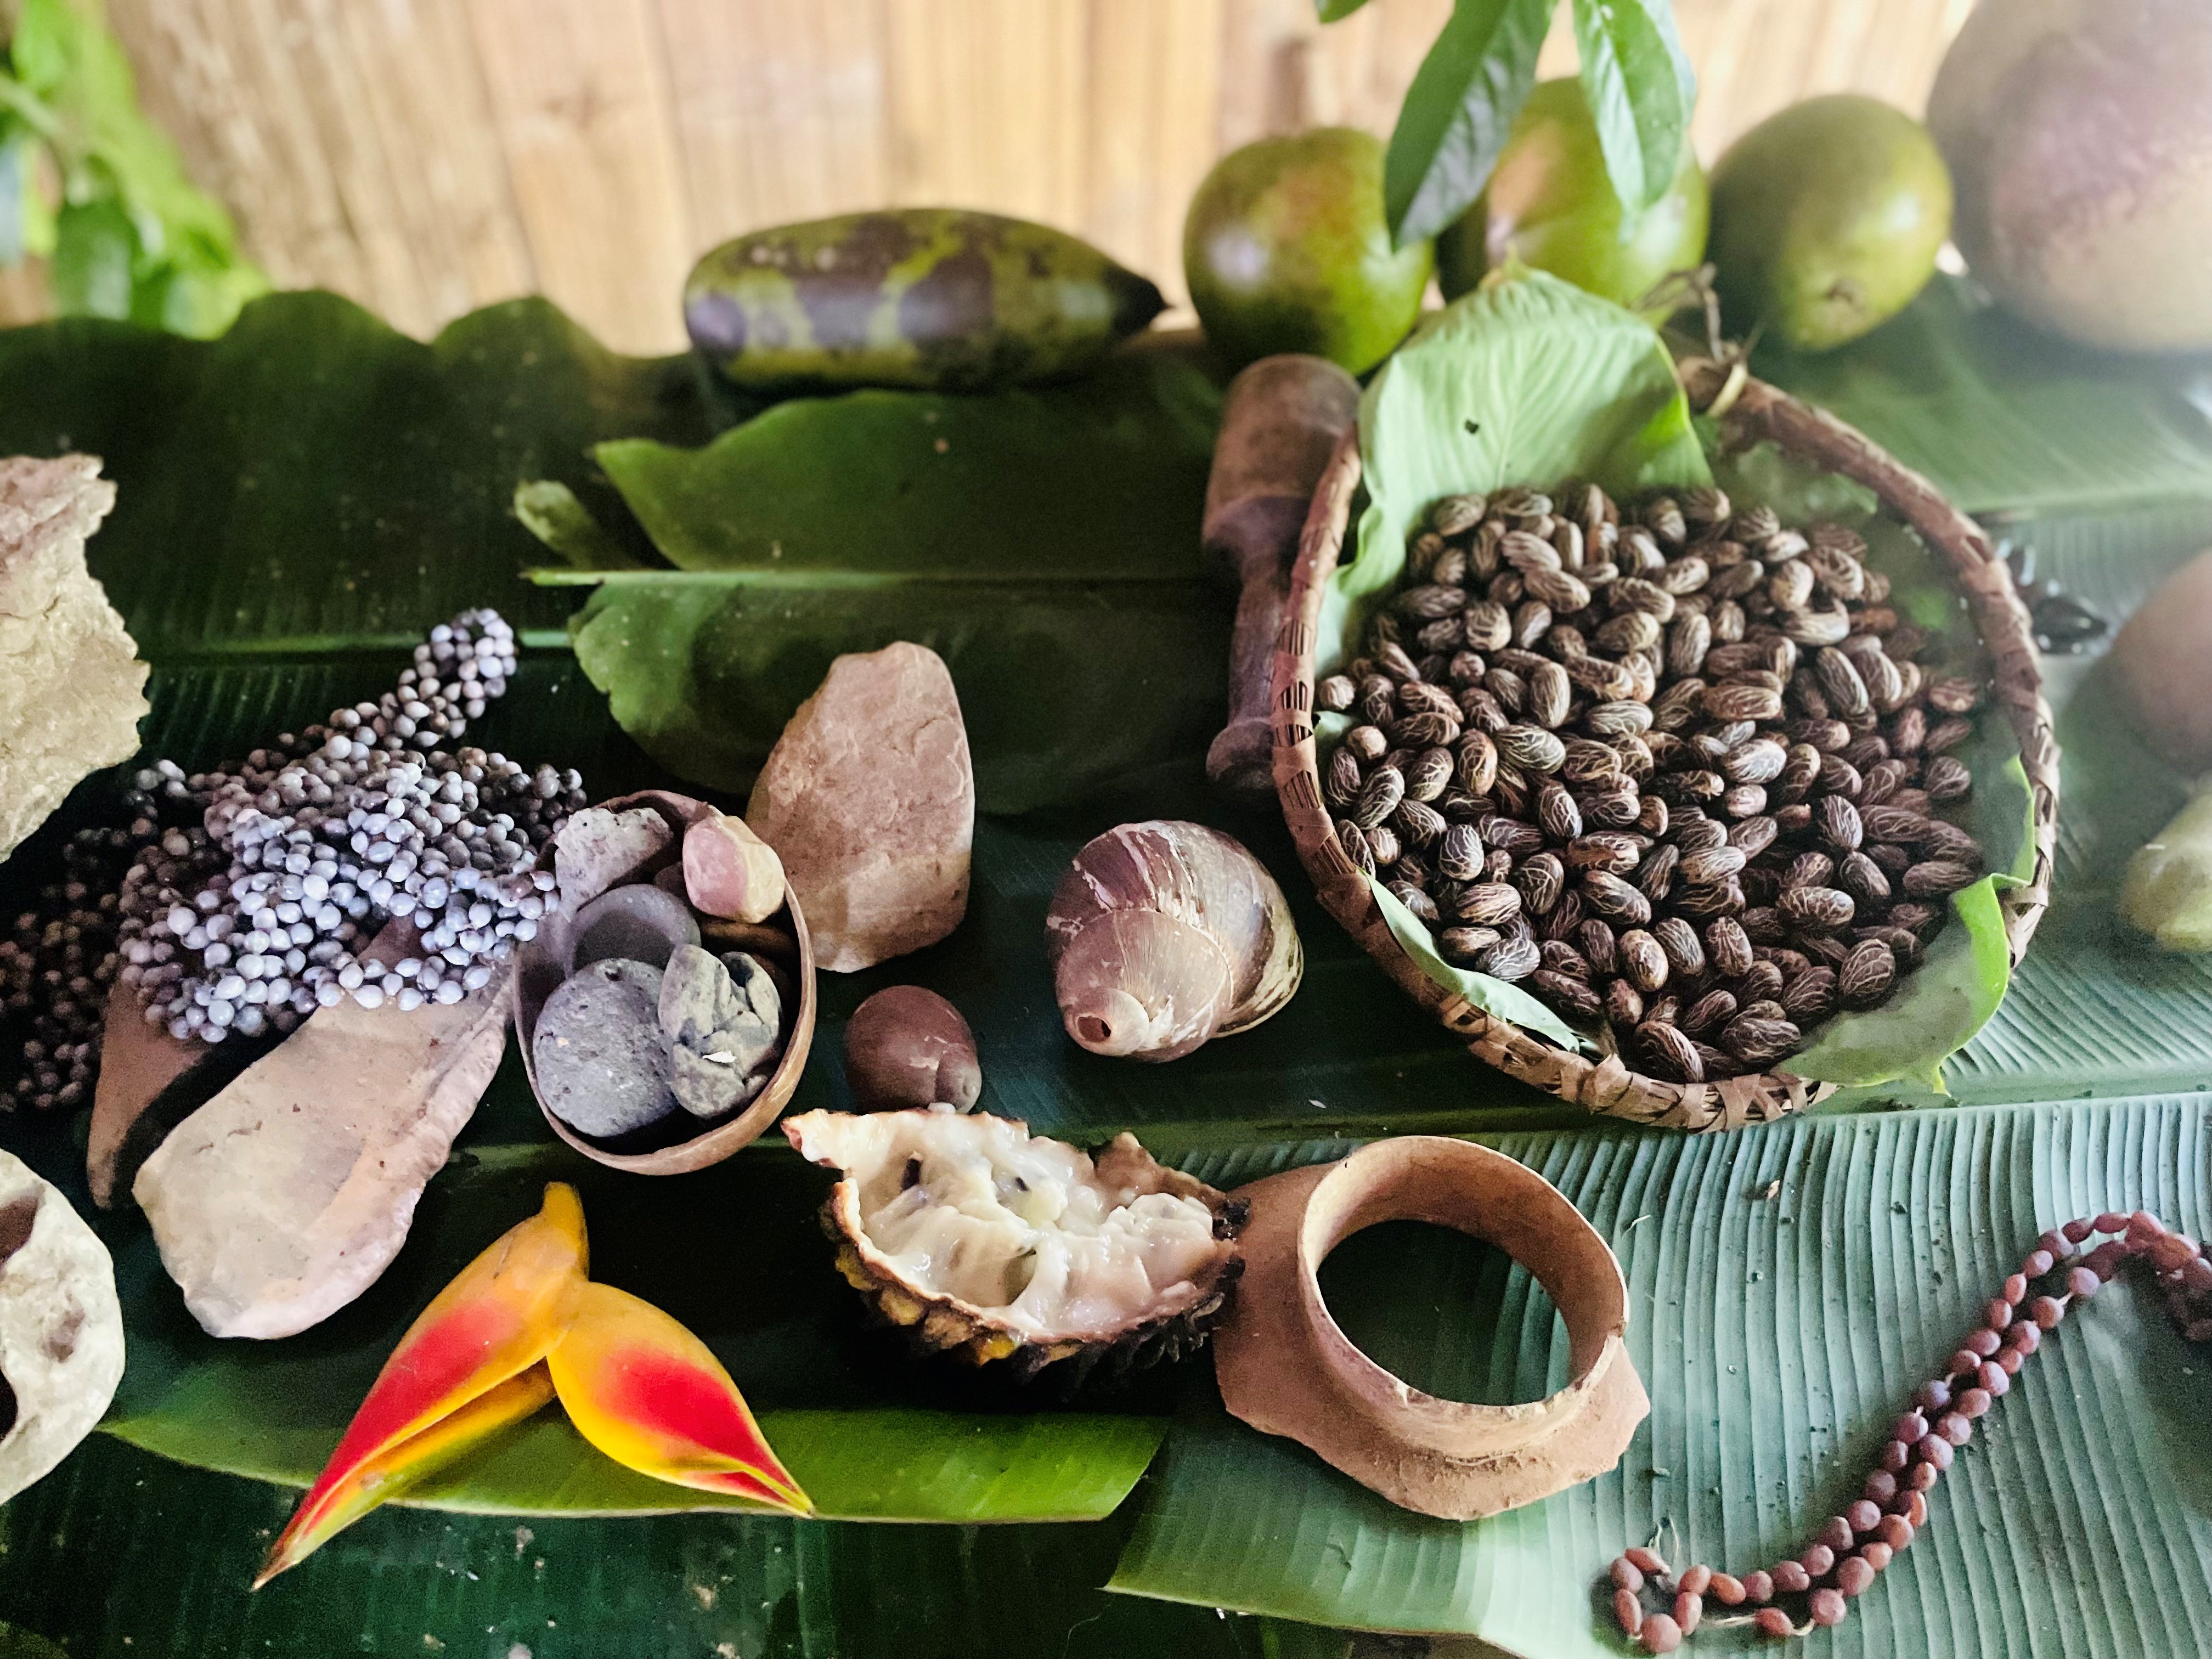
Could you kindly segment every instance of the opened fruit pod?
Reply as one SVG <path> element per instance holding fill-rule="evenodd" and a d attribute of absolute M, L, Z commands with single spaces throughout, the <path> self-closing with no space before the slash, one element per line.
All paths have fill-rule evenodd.
<path fill-rule="evenodd" d="M 1397 982 L 1490 1065 L 1590 1110 L 1683 1130 L 1732 1128 L 1797 1112 L 1839 1087 L 1914 1078 L 1941 1088 L 1940 1064 L 1990 1018 L 2045 907 L 2056 828 L 2059 757 L 2029 618 L 2004 564 L 1979 526 L 1863 435 L 1723 360 L 1689 358 L 1670 376 L 1656 338 L 1632 395 L 1588 404 L 1592 462 L 1561 486 L 1558 441 L 1531 460 L 1495 392 L 1501 355 L 1538 362 L 1546 346 L 1514 313 L 1552 295 L 1508 290 L 1487 319 L 1443 315 L 1387 367 L 1322 477 L 1304 526 L 1273 663 L 1273 776 L 1288 824 L 1323 904 Z M 1381 476 L 1361 447 L 1390 416 L 1389 375 L 1421 374 L 1398 399 L 1469 412 Z M 1769 506 L 1758 485 L 1771 481 L 1797 507 Z M 1855 527 L 1820 522 L 1838 498 Z M 1954 819 L 1972 811 L 1985 847 Z"/>

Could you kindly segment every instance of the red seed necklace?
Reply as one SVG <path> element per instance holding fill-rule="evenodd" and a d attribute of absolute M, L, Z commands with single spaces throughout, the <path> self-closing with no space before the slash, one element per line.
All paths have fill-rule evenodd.
<path fill-rule="evenodd" d="M 1927 1496 L 1973 1435 L 1973 1426 L 2008 1390 L 2021 1365 L 2078 1301 L 2088 1299 L 2130 1260 L 2144 1263 L 2155 1275 L 2174 1321 L 2192 1343 L 2212 1338 L 2212 1267 L 2196 1241 L 2139 1211 L 2080 1218 L 2045 1234 L 1985 1308 L 1981 1323 L 1897 1419 L 1859 1498 L 1826 1522 L 1802 1554 L 1738 1577 L 1696 1564 L 1675 1577 L 1652 1547 L 1631 1547 L 1611 1565 L 1614 1612 L 1624 1632 L 1651 1655 L 1670 1653 L 1700 1628 L 1751 1627 L 1765 1636 L 1781 1639 L 1844 1621 L 1850 1603 L 1911 1540 L 1928 1517 Z M 1777 1596 L 1804 1597 L 1805 1623 L 1774 1601 Z M 2070 1266 L 2064 1266 L 2094 1232 L 2112 1235 Z M 1707 1601 L 1746 1612 L 1705 1620 Z M 2038 1285 L 2063 1274 L 2056 1291 L 2037 1291 Z"/>

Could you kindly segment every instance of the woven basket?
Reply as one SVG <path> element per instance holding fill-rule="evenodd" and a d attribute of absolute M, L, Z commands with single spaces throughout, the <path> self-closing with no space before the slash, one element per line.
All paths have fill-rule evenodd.
<path fill-rule="evenodd" d="M 1355 431 L 1342 441 L 1316 494 L 1302 536 L 1273 663 L 1273 775 L 1286 820 L 1323 905 L 1409 994 L 1467 1042 L 1475 1055 L 1510 1075 L 1592 1110 L 1656 1126 L 1693 1131 L 1730 1129 L 1771 1121 L 1812 1104 L 1833 1089 L 1780 1071 L 1691 1085 L 1656 1080 L 1630 1070 L 1619 1056 L 1567 1053 L 1437 983 L 1406 953 L 1379 911 L 1367 881 L 1340 848 L 1321 787 L 1313 718 L 1316 623 L 1328 582 L 1338 565 L 1363 471 Z M 1992 663 L 1996 702 L 2016 736 L 2034 807 L 2035 875 L 2027 884 L 2000 891 L 2011 958 L 2017 965 L 2047 904 L 2059 785 L 2059 755 L 2028 617 L 2006 568 L 1979 526 L 1944 501 L 1935 488 L 1850 427 L 1732 367 L 1700 358 L 1685 361 L 1677 370 L 1694 408 L 1718 416 L 1728 447 L 1768 440 L 1797 458 L 1860 483 L 1950 564 Z"/>

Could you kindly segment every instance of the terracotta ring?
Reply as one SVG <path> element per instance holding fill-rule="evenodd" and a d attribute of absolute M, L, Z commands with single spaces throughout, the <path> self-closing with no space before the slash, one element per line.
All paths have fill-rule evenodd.
<path fill-rule="evenodd" d="M 1296 1439 L 1344 1473 L 1409 1510 L 1465 1521 L 1526 1504 L 1613 1468 L 1650 1406 L 1625 1344 L 1628 1312 L 1626 1283 L 1609 1246 L 1555 1187 L 1516 1160 L 1470 1142 L 1421 1135 L 1376 1142 L 1334 1164 L 1291 1171 L 1245 1187 L 1234 1195 L 1251 1206 L 1243 1242 L 1246 1267 L 1228 1322 L 1214 1336 L 1217 1376 L 1228 1410 L 1258 1430 Z M 1571 1381 L 1542 1401 L 1500 1407 L 1449 1401 L 1425 1394 L 1377 1365 L 1344 1334 L 1327 1309 L 1316 1277 L 1320 1264 L 1344 1238 L 1382 1220 L 1422 1219 L 1494 1243 L 1535 1275 L 1563 1316 L 1571 1341 Z"/>

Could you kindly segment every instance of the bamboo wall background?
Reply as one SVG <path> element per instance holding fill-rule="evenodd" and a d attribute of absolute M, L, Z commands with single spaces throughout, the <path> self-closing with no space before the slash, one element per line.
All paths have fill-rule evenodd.
<path fill-rule="evenodd" d="M 1346 22 L 1319 27 L 1311 0 L 107 0 L 108 18 L 136 64 L 146 108 L 175 136 L 197 179 L 230 204 L 249 250 L 279 285 L 333 288 L 419 336 L 470 308 L 521 293 L 544 292 L 614 347 L 641 352 L 680 347 L 678 289 L 697 252 L 747 228 L 881 204 L 952 204 L 1035 217 L 1085 235 L 1181 298 L 1180 228 L 1188 196 L 1221 151 L 1267 133 L 1337 122 L 1388 133 L 1403 89 L 1449 8 L 1449 0 L 1375 0 Z M 1737 132 L 1784 104 L 1820 90 L 1863 89 L 1918 113 L 1943 52 L 1972 0 L 1674 0 L 1681 32 L 1702 79 L 1694 141 L 1709 162 Z M 0 276 L 0 319 L 37 313 L 39 283 Z M 1564 11 L 1546 51 L 1546 74 L 1571 71 Z"/>

